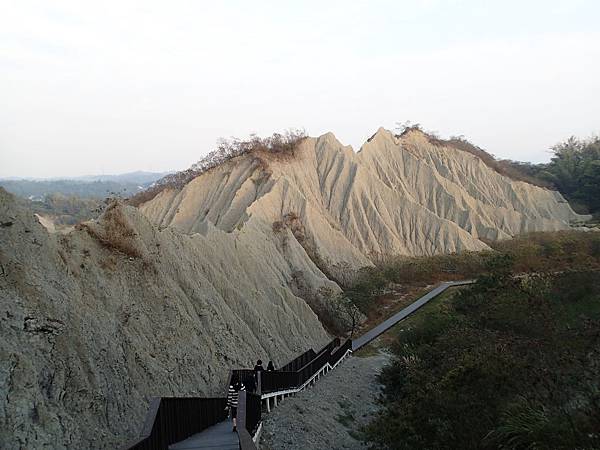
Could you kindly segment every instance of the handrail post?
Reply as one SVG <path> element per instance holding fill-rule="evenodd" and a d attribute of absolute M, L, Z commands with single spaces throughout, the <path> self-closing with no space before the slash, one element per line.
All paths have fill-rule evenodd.
<path fill-rule="evenodd" d="M 247 395 L 246 391 L 239 391 L 238 404 L 237 427 L 237 432 L 241 450 L 256 450 L 256 446 L 253 441 L 252 437 L 248 431 L 246 427 L 247 417 Z"/>
<path fill-rule="evenodd" d="M 242 390 L 240 392 L 239 390 L 238 405 L 237 424 L 238 434 L 240 429 L 246 429 L 246 406 L 247 400 L 246 395 L 246 391 Z"/>
<path fill-rule="evenodd" d="M 255 372 L 257 375 L 257 387 L 256 387 L 258 396 L 259 395 L 262 395 L 262 371 L 259 371 Z"/>

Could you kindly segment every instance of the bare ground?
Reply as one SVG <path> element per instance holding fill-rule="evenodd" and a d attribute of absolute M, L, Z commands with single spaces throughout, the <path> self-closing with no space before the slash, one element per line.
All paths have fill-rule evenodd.
<path fill-rule="evenodd" d="M 286 399 L 264 419 L 260 447 L 264 450 L 343 449 L 364 449 L 369 447 L 360 438 L 360 427 L 368 422 L 370 418 L 378 409 L 376 402 L 381 387 L 376 378 L 382 368 L 389 360 L 389 355 L 378 351 L 374 356 L 358 357 L 350 357 L 334 370 L 319 380 L 315 386 Z"/>

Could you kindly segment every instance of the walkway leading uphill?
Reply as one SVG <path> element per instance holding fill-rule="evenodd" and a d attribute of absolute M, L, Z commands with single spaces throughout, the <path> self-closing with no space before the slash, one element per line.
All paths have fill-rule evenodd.
<path fill-rule="evenodd" d="M 226 389 L 233 382 L 238 380 L 249 386 L 247 380 L 251 377 L 257 377 L 257 389 L 255 393 L 240 391 L 237 418 L 237 432 L 232 432 L 232 425 L 227 416 L 226 406 L 227 401 L 226 397 L 214 398 L 178 398 L 166 397 L 153 399 L 139 438 L 123 448 L 130 450 L 166 450 L 227 449 L 256 450 L 262 427 L 262 410 L 268 412 L 287 396 L 295 394 L 316 383 L 321 376 L 332 370 L 354 351 L 360 349 L 450 287 L 472 284 L 474 280 L 443 282 L 434 289 L 355 340 L 335 338 L 319 351 L 308 350 L 294 359 L 277 371 L 254 372 L 250 369 L 231 370 Z"/>

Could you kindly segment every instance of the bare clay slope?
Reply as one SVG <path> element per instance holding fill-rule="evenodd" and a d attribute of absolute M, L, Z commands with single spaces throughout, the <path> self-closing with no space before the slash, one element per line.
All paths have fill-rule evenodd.
<path fill-rule="evenodd" d="M 48 233 L 30 211 L 21 209 L 12 196 L 0 189 L 0 448 L 116 448 L 139 433 L 151 395 L 203 395 L 219 393 L 231 366 L 249 366 L 257 357 L 274 359 L 278 365 L 310 346 L 319 346 L 329 339 L 311 309 L 286 286 L 286 263 L 278 253 L 250 237 L 261 234 L 248 222 L 246 232 L 234 238 L 209 225 L 203 235 L 188 236 L 173 229 L 159 230 L 134 208 L 116 204 L 109 208 L 97 223 L 90 223 L 66 235 Z M 315 273 L 326 285 L 330 281 Z"/>
<path fill-rule="evenodd" d="M 343 280 L 353 270 L 391 256 L 404 255 L 424 255 L 486 249 L 485 240 L 506 239 L 523 232 L 566 229 L 570 221 L 584 219 L 574 213 L 559 193 L 510 179 L 497 173 L 474 155 L 454 148 L 433 145 L 424 133 L 412 131 L 399 138 L 381 128 L 357 153 L 341 144 L 331 133 L 302 141 L 294 156 L 281 159 L 262 154 L 250 154 L 235 158 L 197 177 L 181 189 L 166 190 L 153 199 L 141 205 L 141 211 L 161 226 L 172 226 L 186 233 L 203 233 L 209 224 L 236 235 L 248 231 L 249 219 L 260 226 L 253 229 L 266 232 L 255 236 L 256 240 L 267 243 L 277 242 L 280 229 L 293 231 L 287 242 L 294 240 L 306 250 L 293 256 L 292 267 L 301 260 L 305 268 L 314 263 L 325 272 Z M 292 252 L 287 251 L 284 257 L 289 261 Z"/>

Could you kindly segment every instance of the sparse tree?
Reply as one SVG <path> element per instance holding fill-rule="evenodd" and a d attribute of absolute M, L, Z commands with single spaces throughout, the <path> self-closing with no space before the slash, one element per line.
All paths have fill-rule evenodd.
<path fill-rule="evenodd" d="M 349 297 L 343 295 L 339 295 L 335 300 L 336 306 L 339 314 L 347 323 L 350 330 L 350 338 L 353 338 L 355 332 L 365 316 L 361 311 Z"/>

